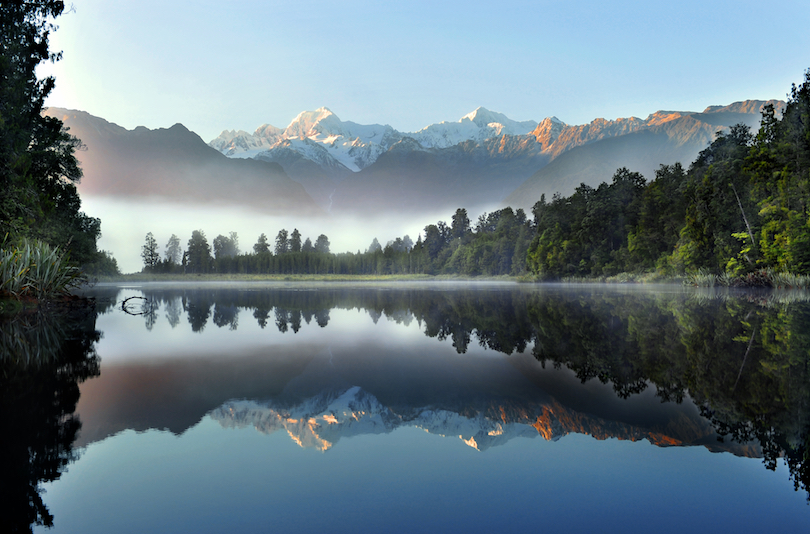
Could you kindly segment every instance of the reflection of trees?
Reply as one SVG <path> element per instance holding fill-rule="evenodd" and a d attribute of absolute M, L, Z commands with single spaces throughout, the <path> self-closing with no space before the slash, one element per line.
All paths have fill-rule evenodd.
<path fill-rule="evenodd" d="M 145 325 L 148 331 L 152 330 L 157 320 L 157 313 L 159 310 L 159 303 L 153 300 L 145 299 L 141 306 L 141 313 L 144 317 Z"/>
<path fill-rule="evenodd" d="M 180 317 L 182 306 L 181 300 L 178 296 L 177 298 L 173 298 L 167 299 L 165 304 L 166 318 L 173 330 L 180 322 Z"/>
<path fill-rule="evenodd" d="M 583 381 L 592 378 L 609 381 L 621 397 L 643 390 L 648 382 L 654 384 L 663 400 L 681 400 L 688 393 L 721 435 L 738 442 L 756 441 L 760 444 L 767 468 L 775 468 L 779 457 L 784 456 L 797 487 L 810 491 L 810 477 L 803 461 L 808 453 L 808 433 L 810 394 L 810 312 L 806 306 L 781 305 L 777 302 L 728 297 L 692 299 L 685 296 L 646 298 L 639 296 L 602 293 L 583 303 L 560 294 L 555 302 L 541 301 L 531 306 L 534 324 L 538 326 L 534 354 L 540 360 L 571 367 Z"/>
<path fill-rule="evenodd" d="M 202 332 L 204 329 L 211 314 L 212 302 L 207 301 L 202 298 L 184 298 L 182 302 L 184 310 L 187 314 L 189 323 L 193 332 Z"/>
<path fill-rule="evenodd" d="M 716 291 L 653 293 L 582 289 L 570 292 L 552 288 L 496 290 L 453 288 L 449 289 L 351 287 L 333 286 L 307 291 L 274 288 L 258 291 L 166 289 L 143 292 L 151 301 L 182 301 L 193 331 L 203 330 L 213 311 L 215 324 L 236 329 L 239 310 L 247 309 L 263 329 L 272 318 L 277 330 L 291 335 L 312 319 L 323 328 L 329 323 L 331 309 L 363 309 L 375 323 L 382 317 L 404 325 L 415 319 L 427 336 L 450 340 L 458 353 L 466 353 L 471 343 L 506 354 L 530 350 L 541 363 L 570 367 L 583 382 L 594 378 L 611 385 L 619 397 L 628 398 L 654 385 L 661 400 L 680 402 L 688 395 L 695 400 L 720 433 L 740 442 L 753 438 L 761 444 L 767 465 L 774 466 L 778 456 L 783 454 L 799 487 L 809 488 L 803 459 L 807 446 L 808 405 L 810 401 L 810 376 L 808 372 L 810 341 L 810 306 L 787 294 L 736 294 Z"/>
<path fill-rule="evenodd" d="M 99 361 L 92 347 L 100 335 L 95 329 L 95 310 L 74 310 L 53 315 L 39 313 L 17 317 L 10 321 L 0 322 L 0 344 L 3 348 L 0 360 L 0 426 L 3 430 L 3 438 L 0 442 L 0 473 L 0 516 L 6 532 L 30 532 L 33 525 L 53 526 L 53 518 L 41 498 L 39 484 L 58 479 L 68 464 L 77 458 L 72 446 L 81 424 L 73 414 L 79 397 L 78 383 L 99 374 Z M 8 352 L 4 349 L 13 345 L 24 352 Z"/>
<path fill-rule="evenodd" d="M 229 326 L 229 330 L 236 330 L 238 326 L 238 316 L 239 310 L 236 306 L 229 304 L 222 304 L 217 302 L 214 307 L 213 320 L 214 324 L 219 327 Z"/>

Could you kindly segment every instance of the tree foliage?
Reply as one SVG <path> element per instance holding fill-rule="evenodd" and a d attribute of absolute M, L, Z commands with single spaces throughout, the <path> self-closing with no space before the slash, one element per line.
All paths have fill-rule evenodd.
<path fill-rule="evenodd" d="M 100 221 L 80 212 L 80 201 L 75 185 L 82 175 L 75 153 L 81 142 L 68 133 L 59 119 L 42 115 L 44 101 L 55 85 L 53 77 L 38 79 L 35 70 L 40 63 L 59 60 L 62 54 L 49 51 L 49 36 L 56 28 L 53 20 L 64 12 L 65 7 L 62 1 L 45 0 L 36 2 L 3 2 L 0 6 L 0 192 L 0 235 L 10 234 L 11 238 L 32 237 L 70 251 L 72 259 L 82 264 L 103 262 L 103 254 L 97 251 L 96 242 L 100 235 Z"/>
<path fill-rule="evenodd" d="M 142 248 L 141 254 L 144 264 L 144 271 L 149 272 L 154 271 L 160 262 L 160 255 L 158 251 L 158 247 L 157 242 L 152 233 L 153 232 L 148 232 L 145 238 L 145 243 Z"/>
<path fill-rule="evenodd" d="M 211 272 L 213 265 L 213 259 L 211 256 L 211 249 L 204 232 L 201 230 L 194 230 L 188 242 L 185 257 L 184 266 L 187 273 L 206 273 Z"/>
<path fill-rule="evenodd" d="M 759 131 L 754 135 L 747 126 L 738 125 L 719 133 L 709 147 L 702 151 L 685 173 L 680 164 L 660 167 L 653 181 L 646 183 L 621 168 L 610 185 L 603 184 L 597 189 L 582 185 L 568 198 L 555 196 L 549 204 L 543 199 L 534 206 L 537 233 L 529 250 L 528 262 L 533 272 L 544 277 L 613 274 L 622 271 L 645 271 L 656 269 L 666 274 L 704 270 L 719 274 L 744 275 L 766 269 L 810 275 L 810 135 L 810 73 L 808 69 L 801 85 L 792 87 L 782 117 L 777 117 L 773 105 L 764 106 Z"/>

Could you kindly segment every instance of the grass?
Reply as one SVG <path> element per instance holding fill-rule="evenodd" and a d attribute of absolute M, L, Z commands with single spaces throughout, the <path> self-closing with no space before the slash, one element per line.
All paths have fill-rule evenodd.
<path fill-rule="evenodd" d="M 599 276 L 579 276 L 565 277 L 559 280 L 564 283 L 595 283 L 618 284 L 644 284 L 681 283 L 683 278 L 677 277 L 665 276 L 656 272 L 648 272 L 646 273 L 620 273 L 609 276 L 605 275 Z"/>
<path fill-rule="evenodd" d="M 5 238 L 0 253 L 0 295 L 17 299 L 30 298 L 41 300 L 53 298 L 65 295 L 72 289 L 81 285 L 85 280 L 81 270 L 70 263 L 66 253 L 39 240 L 22 239 L 19 243 L 13 246 L 6 246 Z"/>
<path fill-rule="evenodd" d="M 201 274 L 138 273 L 109 277 L 99 277 L 97 281 L 110 283 L 121 282 L 240 282 L 246 281 L 265 282 L 378 282 L 401 281 L 516 281 L 518 278 L 507 276 L 483 277 L 469 277 L 454 275 L 401 274 L 393 275 L 361 275 L 339 274 L 219 274 L 215 273 Z"/>
<path fill-rule="evenodd" d="M 699 287 L 729 287 L 752 288 L 797 289 L 805 290 L 810 288 L 810 276 L 781 272 L 776 272 L 771 269 L 762 269 L 738 275 L 728 273 L 716 274 L 704 269 L 699 270 L 688 274 L 684 283 Z"/>

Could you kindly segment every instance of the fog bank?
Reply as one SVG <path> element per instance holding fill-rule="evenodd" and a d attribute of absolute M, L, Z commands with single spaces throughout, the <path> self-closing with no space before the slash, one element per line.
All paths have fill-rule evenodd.
<path fill-rule="evenodd" d="M 404 214 L 377 215 L 368 217 L 342 217 L 273 216 L 235 205 L 191 204 L 174 203 L 163 200 L 129 200 L 97 196 L 82 195 L 82 210 L 90 216 L 100 218 L 102 222 L 102 235 L 98 242 L 98 248 L 112 252 L 122 273 L 139 272 L 143 266 L 141 252 L 147 232 L 153 232 L 162 256 L 170 236 L 175 233 L 179 238 L 184 251 L 193 230 L 203 230 L 210 245 L 218 234 L 227 235 L 231 232 L 238 233 L 240 252 L 252 252 L 252 248 L 261 233 L 265 233 L 272 247 L 279 230 L 286 229 L 291 233 L 295 227 L 302 233 L 302 240 L 308 238 L 314 243 L 320 234 L 325 234 L 330 242 L 331 252 L 365 252 L 375 236 L 383 246 L 389 241 L 407 234 L 415 241 L 426 225 L 442 220 L 450 223 L 454 211 L 425 215 L 411 216 Z M 479 213 L 470 213 L 470 219 L 475 220 Z"/>

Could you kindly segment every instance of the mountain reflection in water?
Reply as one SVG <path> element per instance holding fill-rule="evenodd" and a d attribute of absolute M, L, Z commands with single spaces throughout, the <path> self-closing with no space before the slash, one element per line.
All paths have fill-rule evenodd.
<path fill-rule="evenodd" d="M 207 328 L 237 330 L 246 322 L 284 334 L 285 343 L 239 362 L 208 362 L 210 377 L 193 362 L 170 362 L 160 370 L 153 363 L 132 380 L 152 383 L 151 393 L 138 390 L 139 402 L 121 401 L 127 405 L 161 406 L 161 422 L 154 423 L 142 412 L 129 428 L 169 428 L 179 433 L 210 411 L 223 425 L 254 425 L 270 432 L 283 427 L 297 442 L 326 450 L 340 438 L 344 415 L 356 421 L 349 433 L 358 432 L 358 417 L 350 407 L 366 405 L 363 418 L 376 417 L 378 422 L 364 426 L 369 432 L 389 432 L 400 424 L 421 427 L 440 434 L 457 436 L 482 449 L 516 435 L 538 435 L 551 440 L 573 431 L 601 438 L 646 439 L 658 445 L 696 445 L 746 456 L 762 456 L 770 468 L 784 455 L 799 488 L 806 488 L 802 459 L 806 449 L 807 403 L 810 397 L 807 363 L 810 346 L 810 305 L 791 293 L 762 294 L 668 288 L 658 292 L 596 288 L 430 285 L 347 286 L 328 284 L 311 287 L 144 287 L 136 293 L 146 298 L 137 310 L 148 331 L 161 321 L 203 335 Z M 472 343 L 509 356 L 506 361 L 519 373 L 501 372 L 502 362 L 472 360 L 465 362 L 432 359 L 398 341 L 389 343 L 374 332 L 347 345 L 331 343 L 328 355 L 322 345 L 309 345 L 302 326 L 328 328 L 334 310 L 362 310 L 376 324 L 382 316 L 403 327 L 415 322 L 426 337 L 450 341 L 458 354 L 465 354 Z M 183 388 L 175 381 L 154 387 L 171 376 L 208 394 L 181 398 L 170 392 Z M 172 422 L 165 403 L 150 399 L 151 394 L 183 404 L 172 409 L 191 412 Z M 115 289 L 108 302 L 120 301 L 124 294 Z M 443 429 L 436 424 L 436 413 L 448 426 Z M 273 376 L 272 381 L 256 380 L 257 376 Z"/>
<path fill-rule="evenodd" d="M 146 285 L 137 288 L 95 287 L 102 339 L 95 345 L 102 360 L 102 376 L 82 383 L 77 411 L 83 427 L 73 446 L 84 446 L 126 430 L 164 429 L 181 435 L 207 417 L 225 428 L 253 427 L 266 435 L 282 431 L 302 447 L 328 451 L 351 436 L 387 434 L 405 426 L 460 440 L 481 452 L 521 436 L 552 441 L 576 432 L 599 439 L 646 440 L 657 446 L 700 446 L 716 452 L 759 458 L 772 470 L 783 457 L 797 490 L 807 491 L 810 478 L 804 460 L 808 445 L 810 305 L 801 293 L 738 293 L 685 289 L 677 287 L 637 288 L 439 284 L 361 285 Z"/>

